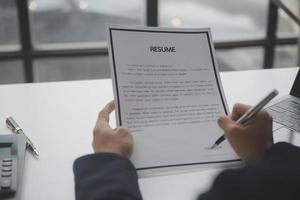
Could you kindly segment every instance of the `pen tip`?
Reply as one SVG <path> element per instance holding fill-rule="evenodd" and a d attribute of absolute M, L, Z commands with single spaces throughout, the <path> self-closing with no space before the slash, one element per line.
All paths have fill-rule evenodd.
<path fill-rule="evenodd" d="M 213 149 L 218 146 L 215 144 L 214 143 L 211 147 L 211 149 Z"/>

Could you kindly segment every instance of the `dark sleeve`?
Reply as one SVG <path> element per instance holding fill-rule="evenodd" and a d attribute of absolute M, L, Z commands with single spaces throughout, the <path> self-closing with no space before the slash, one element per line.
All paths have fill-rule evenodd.
<path fill-rule="evenodd" d="M 217 177 L 209 191 L 199 196 L 198 200 L 253 200 L 262 200 L 271 199 L 273 200 L 300 199 L 300 148 L 287 143 L 280 142 L 274 145 L 267 151 L 263 159 L 251 165 L 238 169 L 228 170 L 224 171 Z"/>
<path fill-rule="evenodd" d="M 76 200 L 140 200 L 142 199 L 138 185 L 136 171 L 132 163 L 127 159 L 123 157 L 116 154 L 110 153 L 95 153 L 97 154 L 92 154 L 81 157 L 76 160 L 73 167 L 75 178 L 75 188 Z"/>

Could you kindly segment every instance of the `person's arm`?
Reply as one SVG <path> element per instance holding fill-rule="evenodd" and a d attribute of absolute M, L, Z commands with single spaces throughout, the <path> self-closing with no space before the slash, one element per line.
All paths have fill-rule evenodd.
<path fill-rule="evenodd" d="M 299 196 L 300 174 L 300 148 L 287 143 L 278 143 L 273 145 L 272 128 L 272 119 L 266 111 L 261 111 L 250 121 L 244 125 L 237 124 L 234 120 L 238 118 L 249 109 L 249 105 L 235 104 L 231 117 L 221 117 L 218 121 L 220 127 L 224 129 L 225 135 L 231 145 L 237 154 L 246 162 L 246 166 L 241 168 L 226 170 L 221 173 L 215 180 L 209 191 L 199 196 L 199 200 L 233 200 L 272 199 L 298 199 L 294 196 Z"/>
<path fill-rule="evenodd" d="M 202 194 L 198 197 L 198 200 L 247 200 L 260 199 L 283 200 L 281 199 L 289 200 L 300 199 L 300 193 L 299 189 L 300 181 L 300 158 L 300 148 L 284 142 L 274 144 L 270 149 L 268 149 L 263 158 L 256 162 L 241 168 L 226 170 L 220 173 L 220 174 L 214 181 L 213 185 L 206 193 Z"/>
<path fill-rule="evenodd" d="M 117 154 L 109 153 L 97 153 L 89 155 L 80 158 L 76 160 L 74 166 L 76 199 L 79 200 L 134 200 L 142 199 L 139 189 L 137 180 L 137 176 L 135 168 L 129 160 Z"/>
<path fill-rule="evenodd" d="M 86 155 L 76 160 L 73 167 L 75 178 L 75 192 L 77 200 L 141 200 L 142 198 L 138 185 L 136 170 L 133 165 L 129 160 L 133 150 L 133 139 L 129 132 L 128 128 L 123 126 L 113 129 L 109 126 L 109 115 L 114 109 L 114 103 L 113 101 L 106 105 L 106 106 L 100 113 L 93 132 L 94 136 L 92 145 L 96 154 Z"/>

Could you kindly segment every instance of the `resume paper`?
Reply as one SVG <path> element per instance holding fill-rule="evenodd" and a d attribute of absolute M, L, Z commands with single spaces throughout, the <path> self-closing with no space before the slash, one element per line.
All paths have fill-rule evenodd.
<path fill-rule="evenodd" d="M 117 124 L 128 126 L 134 138 L 134 152 L 131 159 L 137 170 L 144 170 L 185 166 L 197 166 L 205 164 L 230 162 L 238 159 L 228 142 L 224 141 L 219 148 L 213 149 L 208 148 L 224 133 L 217 124 L 217 120 L 220 116 L 228 114 L 227 104 L 224 95 L 217 65 L 214 55 L 214 50 L 209 29 L 181 29 L 159 28 L 124 28 L 115 26 L 108 28 L 109 38 L 109 52 L 111 64 L 111 70 L 114 88 L 114 96 L 117 104 L 116 108 Z"/>

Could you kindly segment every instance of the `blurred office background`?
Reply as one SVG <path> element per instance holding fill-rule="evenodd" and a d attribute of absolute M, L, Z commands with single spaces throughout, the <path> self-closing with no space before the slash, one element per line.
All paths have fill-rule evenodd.
<path fill-rule="evenodd" d="M 181 0 L 0 0 L 0 84 L 31 82 L 57 81 L 108 78 L 110 77 L 106 38 L 105 24 L 140 25 L 170 27 L 211 27 L 218 63 L 221 71 L 299 66 L 299 15 L 300 9 L 299 0 Z"/>

